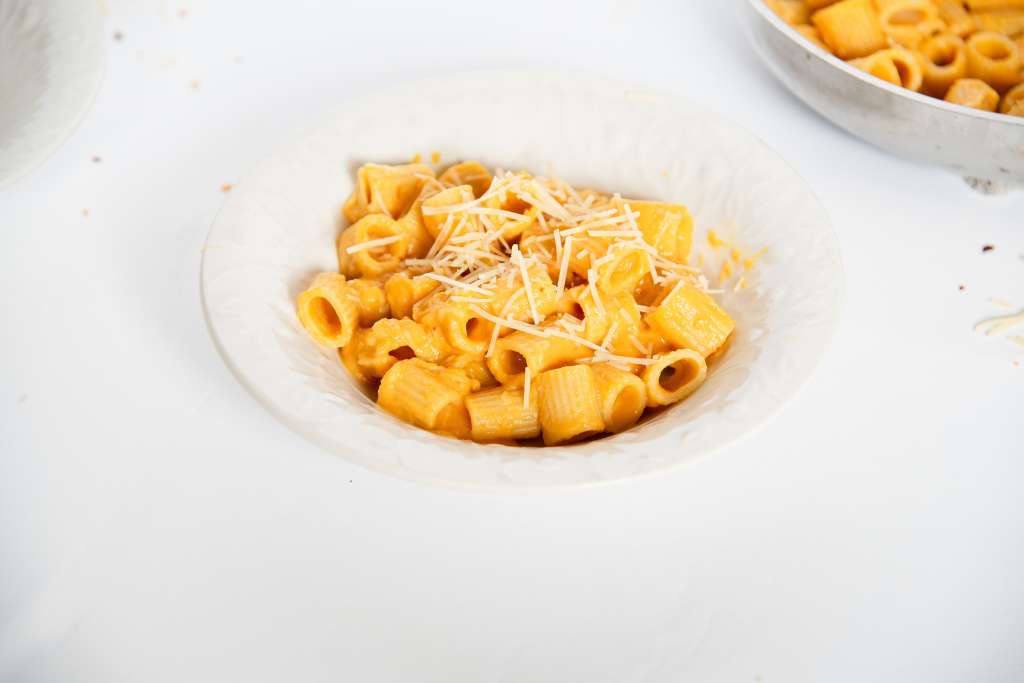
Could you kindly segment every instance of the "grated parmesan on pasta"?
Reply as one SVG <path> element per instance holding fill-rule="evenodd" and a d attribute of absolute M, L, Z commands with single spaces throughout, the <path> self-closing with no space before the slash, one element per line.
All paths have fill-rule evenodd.
<path fill-rule="evenodd" d="M 671 229 L 690 245 L 693 224 L 685 207 L 654 202 L 629 203 L 619 195 L 576 189 L 550 172 L 543 177 L 497 169 L 492 174 L 475 161 L 454 164 L 437 177 L 433 168 L 415 161 L 407 166 L 366 165 L 359 172 L 360 189 L 346 201 L 342 214 L 353 224 L 337 243 L 341 274 L 321 274 L 299 298 L 299 318 L 316 341 L 336 344 L 347 367 L 365 382 L 381 381 L 377 392 L 379 405 L 417 426 L 461 437 L 504 442 L 542 437 L 550 445 L 609 428 L 590 391 L 612 392 L 628 380 L 631 400 L 648 397 L 647 406 L 667 405 L 668 388 L 657 389 L 661 374 L 683 350 L 700 348 L 702 356 L 686 350 L 686 362 L 696 363 L 721 348 L 732 331 L 733 321 L 708 296 L 712 291 L 702 269 L 690 266 Z M 369 240 L 369 225 L 353 233 L 361 219 L 370 216 L 396 234 Z M 507 389 L 522 389 L 522 403 L 509 403 Z M 746 260 L 736 249 L 728 258 L 748 271 Z M 644 234 L 669 235 L 669 242 L 648 242 Z M 727 283 L 735 291 L 747 287 L 747 278 Z M 706 368 L 683 376 L 703 381 Z M 503 389 L 482 389 L 506 381 Z"/>

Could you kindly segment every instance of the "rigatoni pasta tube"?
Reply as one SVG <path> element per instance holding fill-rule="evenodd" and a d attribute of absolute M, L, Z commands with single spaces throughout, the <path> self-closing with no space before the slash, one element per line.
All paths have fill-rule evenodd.
<path fill-rule="evenodd" d="M 344 276 L 336 273 L 321 273 L 315 277 L 309 287 L 299 295 L 297 302 L 297 313 L 300 321 L 309 334 L 317 343 L 330 348 L 340 348 L 348 344 L 359 323 L 359 313 Z"/>
<path fill-rule="evenodd" d="M 606 308 L 602 310 L 593 296 L 588 285 L 579 285 L 568 292 L 570 298 L 573 303 L 569 307 L 567 312 L 584 323 L 584 329 L 580 332 L 580 336 L 593 343 L 598 343 L 602 340 L 610 325 L 611 319 Z"/>
<path fill-rule="evenodd" d="M 611 249 L 606 256 L 609 260 L 597 267 L 598 286 L 602 291 L 612 295 L 631 292 L 649 271 L 649 259 L 645 251 L 627 245 Z"/>
<path fill-rule="evenodd" d="M 473 160 L 452 165 L 442 173 L 438 180 L 447 187 L 455 187 L 469 184 L 476 198 L 481 197 L 488 189 L 492 181 L 492 174 L 480 163 Z"/>
<path fill-rule="evenodd" d="M 939 12 L 939 16 L 946 24 L 950 32 L 955 35 L 962 38 L 977 30 L 973 18 L 965 9 L 961 0 L 937 0 L 937 4 Z"/>
<path fill-rule="evenodd" d="M 379 280 L 362 278 L 358 278 L 348 281 L 350 293 L 358 308 L 360 326 L 369 327 L 379 320 L 391 314 L 383 284 Z"/>
<path fill-rule="evenodd" d="M 877 52 L 867 57 L 851 61 L 851 64 L 881 79 L 896 85 L 915 91 L 921 88 L 923 80 L 922 67 L 917 57 L 905 48 L 897 46 Z"/>
<path fill-rule="evenodd" d="M 364 217 L 343 232 L 337 241 L 337 251 L 340 271 L 348 277 L 364 276 L 375 277 L 397 270 L 406 256 L 410 236 L 390 217 L 380 214 L 371 214 Z"/>
<path fill-rule="evenodd" d="M 613 433 L 624 431 L 636 423 L 647 405 L 646 389 L 643 381 L 634 374 L 603 364 L 596 364 L 592 366 L 599 392 L 601 409 L 606 431 Z"/>
<path fill-rule="evenodd" d="M 571 365 L 541 373 L 536 380 L 536 385 L 539 419 L 545 444 L 550 446 L 579 440 L 601 432 L 605 427 L 598 398 L 596 380 L 592 368 L 587 365 Z"/>
<path fill-rule="evenodd" d="M 498 387 L 466 396 L 465 403 L 470 418 L 472 438 L 477 441 L 489 442 L 511 439 L 530 439 L 538 437 L 541 432 L 535 391 L 531 391 L 530 400 L 524 401 L 523 389 L 510 389 L 506 387 Z"/>
<path fill-rule="evenodd" d="M 378 393 L 378 404 L 384 409 L 401 419 L 426 429 L 452 435 L 458 438 L 467 438 L 470 433 L 469 417 L 464 404 L 464 398 L 476 388 L 476 384 L 459 370 L 446 368 L 415 358 L 396 363 L 383 377 Z"/>
<path fill-rule="evenodd" d="M 1019 9 L 1012 9 L 1004 8 L 997 11 L 975 14 L 974 19 L 978 29 L 982 31 L 992 31 L 1011 36 L 1024 32 L 1024 6 Z"/>
<path fill-rule="evenodd" d="M 413 357 L 436 363 L 446 355 L 448 350 L 438 336 L 410 319 L 392 319 L 388 318 L 377 321 L 366 335 L 362 336 L 358 355 L 358 363 L 366 373 L 376 377 L 381 377 L 396 363 Z"/>
<path fill-rule="evenodd" d="M 421 300 L 440 286 L 438 281 L 420 276 L 413 277 L 403 271 L 390 276 L 384 285 L 385 297 L 393 318 L 410 318 L 414 304 Z"/>
<path fill-rule="evenodd" d="M 412 164 L 401 166 L 390 166 L 378 164 L 365 164 L 358 171 L 356 189 L 343 206 L 343 217 L 352 224 L 369 214 L 382 213 L 390 217 L 396 217 L 403 214 L 419 194 L 425 181 L 434 177 L 434 171 L 430 166 L 419 164 Z"/>
<path fill-rule="evenodd" d="M 976 79 L 959 79 L 951 86 L 944 99 L 948 102 L 992 112 L 999 105 L 999 95 L 993 88 L 983 81 Z"/>
<path fill-rule="evenodd" d="M 819 31 L 823 40 L 839 58 L 847 60 L 866 56 L 886 47 L 886 37 L 882 29 L 877 12 L 871 0 L 842 0 L 812 15 L 812 22 Z"/>
<path fill-rule="evenodd" d="M 504 385 L 517 388 L 523 386 L 525 378 L 525 371 L 528 367 L 534 377 L 547 370 L 593 355 L 593 351 L 574 341 L 557 336 L 542 337 L 522 332 L 516 332 L 497 341 L 493 355 L 487 359 L 487 365 L 496 379 Z"/>
<path fill-rule="evenodd" d="M 1000 112 L 1004 114 L 1016 116 L 1024 116 L 1024 82 L 1006 93 L 1003 98 L 1000 107 Z"/>
<path fill-rule="evenodd" d="M 433 244 L 434 238 L 427 229 L 421 212 L 422 200 L 418 199 L 413 205 L 397 222 L 398 227 L 408 235 L 408 245 L 405 257 L 412 258 L 424 258 Z"/>
<path fill-rule="evenodd" d="M 688 260 L 692 242 L 693 219 L 688 209 L 683 205 L 649 201 L 631 201 L 630 208 L 640 214 L 636 219 L 637 226 L 643 234 L 645 241 L 666 257 L 684 264 Z"/>
<path fill-rule="evenodd" d="M 358 357 L 362 338 L 370 331 L 361 328 L 354 331 L 350 340 L 339 352 L 339 356 L 343 365 L 353 376 L 358 382 L 364 385 L 370 385 L 376 378 L 371 377 L 359 364 Z"/>
<path fill-rule="evenodd" d="M 643 382 L 646 389 L 648 405 L 653 407 L 670 405 L 682 400 L 694 392 L 706 379 L 707 366 L 704 357 L 698 353 L 684 348 L 656 357 L 657 363 L 647 366 L 643 373 Z"/>
<path fill-rule="evenodd" d="M 490 388 L 499 384 L 490 371 L 484 358 L 477 354 L 465 353 L 455 353 L 444 358 L 442 364 L 446 367 L 461 369 L 469 378 L 478 381 L 482 389 Z"/>
<path fill-rule="evenodd" d="M 473 200 L 474 196 L 472 188 L 469 184 L 446 189 L 424 200 L 420 206 L 423 224 L 432 238 L 436 239 L 452 214 L 452 211 L 444 210 L 450 207 L 460 205 Z M 449 237 L 465 232 L 465 228 L 456 232 L 453 225 L 449 233 Z M 453 223 L 457 221 L 453 218 Z"/>
<path fill-rule="evenodd" d="M 708 294 L 691 286 L 680 283 L 674 287 L 660 304 L 646 316 L 647 323 L 663 337 L 678 347 L 691 349 L 706 357 L 722 346 L 735 327 L 734 321 Z"/>
<path fill-rule="evenodd" d="M 481 355 L 486 351 L 494 328 L 494 324 L 473 311 L 470 304 L 464 303 L 450 303 L 442 305 L 437 311 L 436 316 L 439 327 L 448 343 L 455 349 L 459 351 Z"/>
<path fill-rule="evenodd" d="M 878 16 L 884 32 L 890 38 L 904 47 L 915 48 L 924 40 L 945 28 L 945 23 L 938 18 L 938 7 L 930 0 L 894 0 L 883 6 Z"/>
<path fill-rule="evenodd" d="M 980 32 L 971 36 L 967 41 L 967 64 L 969 77 L 983 81 L 1000 93 L 1005 92 L 1021 81 L 1021 55 L 1018 45 L 1007 36 L 993 32 Z"/>
<path fill-rule="evenodd" d="M 922 65 L 923 91 L 933 97 L 944 98 L 953 82 L 967 76 L 967 66 L 966 47 L 964 41 L 956 35 L 944 34 L 927 39 L 919 48 L 920 61 Z"/>

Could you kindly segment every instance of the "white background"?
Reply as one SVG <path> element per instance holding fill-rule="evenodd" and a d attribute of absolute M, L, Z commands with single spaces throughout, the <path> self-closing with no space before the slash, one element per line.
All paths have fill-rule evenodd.
<path fill-rule="evenodd" d="M 852 681 L 1024 681 L 1024 366 L 1024 348 L 972 333 L 978 319 L 1003 313 L 988 297 L 1024 304 L 1024 193 L 984 199 L 947 172 L 894 159 L 836 130 L 787 94 L 745 46 L 735 2 L 366 2 L 110 2 L 109 59 L 106 83 L 85 123 L 47 165 L 0 196 L 0 681 L 404 681 L 473 682 Z M 762 431 L 694 466 L 657 478 L 578 491 L 528 496 L 479 495 L 410 484 L 361 470 L 306 443 L 273 420 L 226 371 L 206 335 L 197 292 L 200 250 L 226 184 L 329 109 L 376 86 L 468 68 L 525 65 L 582 68 L 688 96 L 753 130 L 794 164 L 829 208 L 844 249 L 848 297 L 836 340 L 811 383 Z"/>

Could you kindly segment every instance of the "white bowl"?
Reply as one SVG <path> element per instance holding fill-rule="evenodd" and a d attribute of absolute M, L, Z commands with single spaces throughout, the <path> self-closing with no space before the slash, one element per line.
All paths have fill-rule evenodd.
<path fill-rule="evenodd" d="M 202 293 L 209 329 L 224 359 L 246 387 L 282 421 L 304 437 L 358 464 L 402 477 L 471 488 L 510 489 L 589 484 L 660 471 L 691 461 L 761 425 L 799 389 L 817 364 L 837 320 L 843 281 L 838 245 L 825 212 L 801 178 L 774 152 L 738 126 L 681 101 L 594 77 L 523 71 L 482 71 L 401 86 L 352 102 L 259 166 L 233 192 L 211 228 L 202 264 Z M 724 294 L 724 305 L 737 318 L 738 332 L 725 357 L 714 366 L 705 385 L 691 398 L 627 433 L 590 443 L 565 448 L 531 449 L 479 445 L 436 436 L 397 421 L 366 399 L 333 354 L 315 346 L 296 320 L 293 301 L 317 271 L 337 269 L 333 243 L 340 229 L 340 206 L 352 189 L 354 169 L 365 161 L 402 162 L 418 151 L 426 156 L 437 149 L 448 162 L 472 157 L 492 166 L 556 173 L 574 184 L 620 191 L 626 196 L 680 201 L 690 205 L 699 229 L 712 228 L 753 248 L 768 247 L 748 290 Z"/>
<path fill-rule="evenodd" d="M 3 0 L 0 4 L 0 188 L 13 182 L 44 162 L 71 134 L 88 110 L 101 83 L 105 65 L 106 47 L 100 3 L 90 0 Z"/>
<path fill-rule="evenodd" d="M 851 133 L 895 154 L 919 161 L 947 166 L 963 176 L 977 189 L 992 192 L 1024 187 L 1024 118 L 986 112 L 952 104 L 890 84 L 848 64 L 808 41 L 769 9 L 762 0 L 748 0 L 746 15 L 748 37 L 770 69 L 793 93 L 820 114 Z"/>

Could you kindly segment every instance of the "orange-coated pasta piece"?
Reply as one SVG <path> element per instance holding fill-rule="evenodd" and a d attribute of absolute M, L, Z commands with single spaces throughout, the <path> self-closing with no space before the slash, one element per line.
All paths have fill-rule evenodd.
<path fill-rule="evenodd" d="M 1024 82 L 1009 91 L 1003 96 L 999 111 L 1004 114 L 1015 116 L 1024 116 Z"/>
<path fill-rule="evenodd" d="M 842 0 L 812 15 L 812 22 L 819 31 L 823 40 L 836 55 L 842 59 L 847 60 L 866 56 L 886 47 L 887 43 L 878 13 L 871 0 Z"/>
<path fill-rule="evenodd" d="M 919 53 L 922 66 L 923 90 L 926 94 L 940 98 L 944 97 L 954 82 L 967 76 L 967 60 L 965 43 L 960 37 L 952 34 L 943 34 L 928 39 L 920 46 Z"/>
<path fill-rule="evenodd" d="M 966 42 L 968 76 L 985 82 L 998 92 L 1005 92 L 1020 82 L 1022 65 L 1020 50 L 1016 42 L 1003 34 L 988 31 L 975 33 Z"/>
<path fill-rule="evenodd" d="M 983 81 L 969 78 L 959 80 L 953 83 L 944 99 L 948 102 L 991 112 L 995 111 L 999 101 L 999 94 L 993 88 Z"/>

